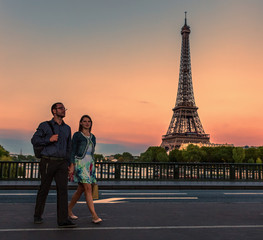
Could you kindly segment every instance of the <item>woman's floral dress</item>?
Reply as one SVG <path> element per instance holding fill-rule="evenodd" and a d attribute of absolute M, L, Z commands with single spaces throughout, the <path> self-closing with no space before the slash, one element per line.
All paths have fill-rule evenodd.
<path fill-rule="evenodd" d="M 87 151 L 84 158 L 82 159 L 75 158 L 75 167 L 74 182 L 81 183 L 87 183 L 89 184 L 96 183 L 96 171 L 93 157 L 91 154 L 92 148 L 92 144 L 90 138 L 91 137 L 88 137 L 83 134 L 87 139 L 88 144 Z"/>

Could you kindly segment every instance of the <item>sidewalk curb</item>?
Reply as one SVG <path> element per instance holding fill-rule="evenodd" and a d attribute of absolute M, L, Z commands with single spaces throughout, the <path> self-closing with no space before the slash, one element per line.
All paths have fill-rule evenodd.
<path fill-rule="evenodd" d="M 232 181 L 234 182 L 226 181 L 228 182 L 220 181 L 159 181 L 98 181 L 99 189 L 102 190 L 263 190 L 263 182 L 248 182 Z M 0 181 L 0 190 L 37 190 L 39 187 L 40 181 Z M 68 187 L 69 190 L 74 190 L 78 187 L 76 183 L 69 182 Z M 53 182 L 50 189 L 56 189 L 55 182 Z"/>

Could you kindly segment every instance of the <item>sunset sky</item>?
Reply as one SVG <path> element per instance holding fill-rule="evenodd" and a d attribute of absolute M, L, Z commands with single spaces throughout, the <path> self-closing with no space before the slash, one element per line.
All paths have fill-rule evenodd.
<path fill-rule="evenodd" d="M 93 130 L 98 142 L 96 152 L 106 154 L 129 152 L 138 155 L 150 146 L 159 146 L 171 120 L 177 92 L 181 47 L 181 28 L 184 24 L 184 12 L 187 11 L 187 22 L 191 29 L 190 44 L 193 84 L 196 104 L 202 124 L 212 143 L 229 143 L 238 146 L 263 146 L 263 102 L 262 98 L 263 84 L 263 13 L 263 1 L 259 0 L 110 0 L 47 0 L 43 1 L 29 0 L 0 0 L 0 144 L 12 153 L 20 153 L 29 154 L 33 152 L 30 140 L 39 123 L 51 119 L 50 107 L 54 102 L 62 101 L 68 110 L 65 120 L 71 127 L 73 132 L 77 131 L 79 118 L 84 114 L 89 114 L 94 121 Z"/>

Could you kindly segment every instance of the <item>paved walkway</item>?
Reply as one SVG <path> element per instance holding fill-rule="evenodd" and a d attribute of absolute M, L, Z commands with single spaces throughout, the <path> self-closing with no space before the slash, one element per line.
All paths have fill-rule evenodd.
<path fill-rule="evenodd" d="M 215 197 L 212 202 L 208 202 L 209 196 L 200 198 L 200 201 L 195 200 L 171 199 L 169 193 L 173 192 L 181 196 L 192 196 L 197 194 L 196 191 L 188 192 L 177 190 L 162 190 L 163 198 L 158 200 L 154 200 L 148 195 L 142 200 L 129 200 L 117 202 L 113 204 L 100 203 L 95 203 L 95 207 L 98 214 L 104 221 L 99 225 L 92 224 L 89 212 L 85 203 L 79 202 L 74 209 L 74 213 L 80 217 L 76 222 L 79 228 L 73 229 L 59 229 L 56 225 L 56 199 L 46 204 L 44 216 L 44 223 L 39 225 L 33 224 L 33 219 L 34 203 L 25 201 L 23 203 L 18 201 L 22 196 L 17 196 L 7 203 L 0 203 L 0 210 L 1 214 L 0 223 L 0 240 L 15 240 L 19 239 L 32 240 L 41 240 L 52 239 L 56 240 L 69 239 L 85 240 L 89 239 L 96 240 L 142 240 L 147 239 L 156 240 L 160 240 L 164 239 L 169 240 L 179 239 L 186 240 L 232 240 L 261 240 L 263 235 L 263 204 L 260 202 L 252 202 L 254 195 L 259 201 L 262 191 L 256 192 L 244 201 L 243 196 L 237 203 L 235 199 L 222 200 L 222 197 Z M 106 190 L 102 193 L 113 194 L 112 197 L 120 196 L 118 191 Z M 130 190 L 133 196 L 140 193 Z M 205 195 L 214 191 L 202 191 Z M 126 190 L 123 194 L 129 196 Z M 150 191 L 139 191 L 145 193 Z"/>

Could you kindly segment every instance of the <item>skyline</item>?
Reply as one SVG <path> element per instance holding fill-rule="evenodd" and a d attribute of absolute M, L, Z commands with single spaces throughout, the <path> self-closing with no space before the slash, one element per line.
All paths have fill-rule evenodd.
<path fill-rule="evenodd" d="M 0 42 L 0 77 L 1 81 L 0 98 L 0 127 L 0 142 L 8 151 L 20 153 L 20 145 L 24 154 L 33 153 L 30 140 L 39 123 L 51 118 L 50 106 L 55 102 L 62 101 L 68 110 L 65 120 L 71 127 L 73 133 L 77 130 L 79 118 L 88 113 L 94 121 L 93 132 L 97 138 L 96 153 L 121 153 L 127 151 L 136 155 L 146 150 L 148 146 L 160 146 L 162 135 L 166 134 L 175 104 L 178 84 L 181 47 L 181 28 L 184 23 L 184 12 L 187 11 L 187 22 L 191 29 L 190 40 L 191 63 L 194 94 L 199 116 L 205 131 L 210 137 L 211 143 L 228 143 L 237 146 L 262 146 L 263 129 L 262 125 L 263 115 L 260 111 L 263 102 L 260 98 L 263 83 L 260 71 L 263 66 L 261 58 L 263 51 L 261 40 L 263 35 L 261 10 L 263 6 L 260 0 L 241 0 L 219 1 L 195 0 L 177 1 L 168 0 L 160 2 L 156 0 L 134 1 L 117 0 L 105 1 L 53 1 L 37 2 L 30 0 L 9 2 L 1 0 L 0 5 L 0 27 L 2 35 Z"/>

